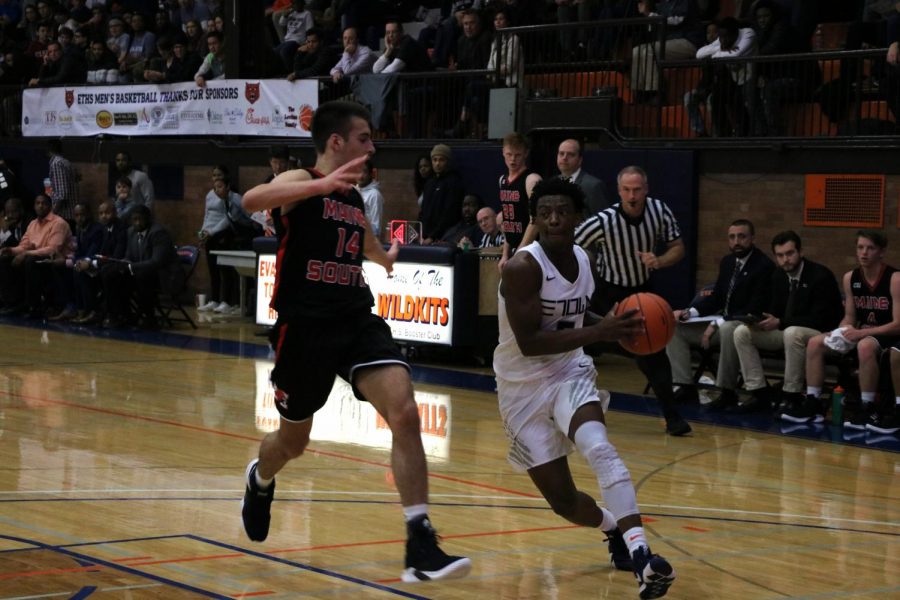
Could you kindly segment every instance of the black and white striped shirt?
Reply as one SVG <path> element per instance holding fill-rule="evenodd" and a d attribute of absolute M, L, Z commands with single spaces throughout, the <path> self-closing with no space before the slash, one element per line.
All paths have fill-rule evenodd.
<path fill-rule="evenodd" d="M 620 202 L 585 220 L 575 232 L 575 243 L 588 250 L 597 253 L 597 268 L 601 280 L 624 287 L 636 287 L 645 283 L 649 278 L 649 272 L 636 252 L 653 252 L 658 244 L 667 244 L 681 237 L 680 229 L 670 209 L 661 201 L 647 197 L 643 216 L 639 219 L 630 219 L 622 211 Z"/>
<path fill-rule="evenodd" d="M 482 233 L 480 241 L 478 241 L 476 247 L 481 248 L 499 247 L 504 245 L 505 239 L 502 231 L 498 230 L 496 234 L 491 235 L 484 233 Z"/>

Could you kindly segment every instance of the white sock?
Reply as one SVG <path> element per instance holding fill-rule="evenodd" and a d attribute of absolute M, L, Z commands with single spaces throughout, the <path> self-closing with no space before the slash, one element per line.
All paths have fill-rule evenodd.
<path fill-rule="evenodd" d="M 861 399 L 864 404 L 874 402 L 876 394 L 875 392 L 860 392 Z"/>
<path fill-rule="evenodd" d="M 610 532 L 616 530 L 618 526 L 616 520 L 614 516 L 608 509 L 600 507 L 600 509 L 603 515 L 603 519 L 601 524 L 600 529 L 605 532 Z"/>
<path fill-rule="evenodd" d="M 896 396 L 895 399 L 895 404 L 899 406 L 900 406 L 900 396 Z"/>
<path fill-rule="evenodd" d="M 807 393 L 806 391 L 807 396 L 812 396 L 816 398 L 820 397 L 822 391 L 822 387 L 807 386 Z"/>
<path fill-rule="evenodd" d="M 416 505 L 404 506 L 403 509 L 404 518 L 407 523 L 421 516 L 427 515 L 427 504 L 418 504 Z"/>
<path fill-rule="evenodd" d="M 254 476 L 255 482 L 257 486 L 260 490 L 264 490 L 268 488 L 274 480 L 274 477 L 269 479 L 264 479 L 260 476 L 258 466 L 254 471 Z"/>
<path fill-rule="evenodd" d="M 649 548 L 645 535 L 643 527 L 633 527 L 624 532 L 624 537 L 630 554 L 633 554 L 639 547 Z"/>

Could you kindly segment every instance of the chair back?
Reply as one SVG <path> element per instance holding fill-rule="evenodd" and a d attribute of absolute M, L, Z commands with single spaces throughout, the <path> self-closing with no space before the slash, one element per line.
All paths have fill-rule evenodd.
<path fill-rule="evenodd" d="M 176 247 L 176 252 L 179 262 L 186 267 L 187 275 L 189 278 L 196 267 L 199 257 L 199 250 L 198 246 L 188 245 Z"/>
<path fill-rule="evenodd" d="M 199 248 L 196 246 L 187 245 L 176 247 L 177 263 L 170 266 L 165 274 L 161 274 L 163 283 L 162 290 L 174 299 L 183 300 L 182 297 L 187 289 L 187 285 L 193 274 L 197 264 L 199 255 Z"/>
<path fill-rule="evenodd" d="M 164 324 L 168 327 L 172 326 L 173 321 L 185 321 L 194 329 L 198 328 L 192 317 L 185 311 L 184 304 L 190 304 L 190 299 L 185 297 L 188 290 L 188 284 L 195 270 L 199 256 L 199 247 L 190 245 L 176 247 L 177 262 L 171 265 L 161 277 L 162 288 L 156 308 Z M 173 316 L 173 312 L 182 316 L 180 317 Z"/>

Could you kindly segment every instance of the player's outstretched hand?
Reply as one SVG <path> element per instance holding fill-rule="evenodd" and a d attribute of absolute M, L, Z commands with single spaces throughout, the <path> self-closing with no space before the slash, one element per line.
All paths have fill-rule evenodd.
<path fill-rule="evenodd" d="M 644 317 L 639 315 L 639 311 L 635 309 L 628 310 L 618 315 L 614 314 L 615 307 L 606 316 L 593 326 L 597 335 L 597 341 L 604 341 L 615 342 L 624 338 L 628 338 L 642 333 L 644 329 Z"/>
<path fill-rule="evenodd" d="M 387 257 L 389 261 L 385 268 L 389 277 L 392 275 L 392 268 L 398 257 L 399 256 L 400 244 L 398 240 L 394 240 L 390 248 L 386 252 Z"/>
<path fill-rule="evenodd" d="M 345 164 L 331 172 L 324 179 L 323 183 L 331 190 L 344 195 L 350 192 L 351 188 L 356 184 L 364 169 L 364 166 L 369 157 L 368 155 L 363 155 Z"/>

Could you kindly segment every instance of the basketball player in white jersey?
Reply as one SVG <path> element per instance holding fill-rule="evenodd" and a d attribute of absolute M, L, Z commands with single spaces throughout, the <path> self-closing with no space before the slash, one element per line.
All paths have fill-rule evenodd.
<path fill-rule="evenodd" d="M 609 402 L 609 392 L 597 390 L 593 359 L 584 353 L 583 346 L 600 341 L 615 341 L 641 331 L 642 321 L 632 310 L 615 317 L 611 314 L 585 327 L 584 320 L 594 288 L 590 261 L 585 251 L 574 244 L 574 232 L 583 212 L 584 196 L 578 185 L 553 177 L 537 184 L 530 199 L 530 211 L 540 239 L 520 249 L 504 268 L 499 291 L 499 344 L 494 355 L 500 411 L 511 446 L 508 458 L 514 467 L 525 470 L 555 512 L 574 524 L 602 529 L 607 535 L 612 562 L 619 570 L 632 570 L 638 580 L 640 599 L 664 597 L 676 574 L 665 559 L 649 551 L 630 474 L 607 437 L 604 414 Z M 593 498 L 575 487 L 566 457 L 576 447 L 596 474 L 608 510 L 598 506 Z"/>

